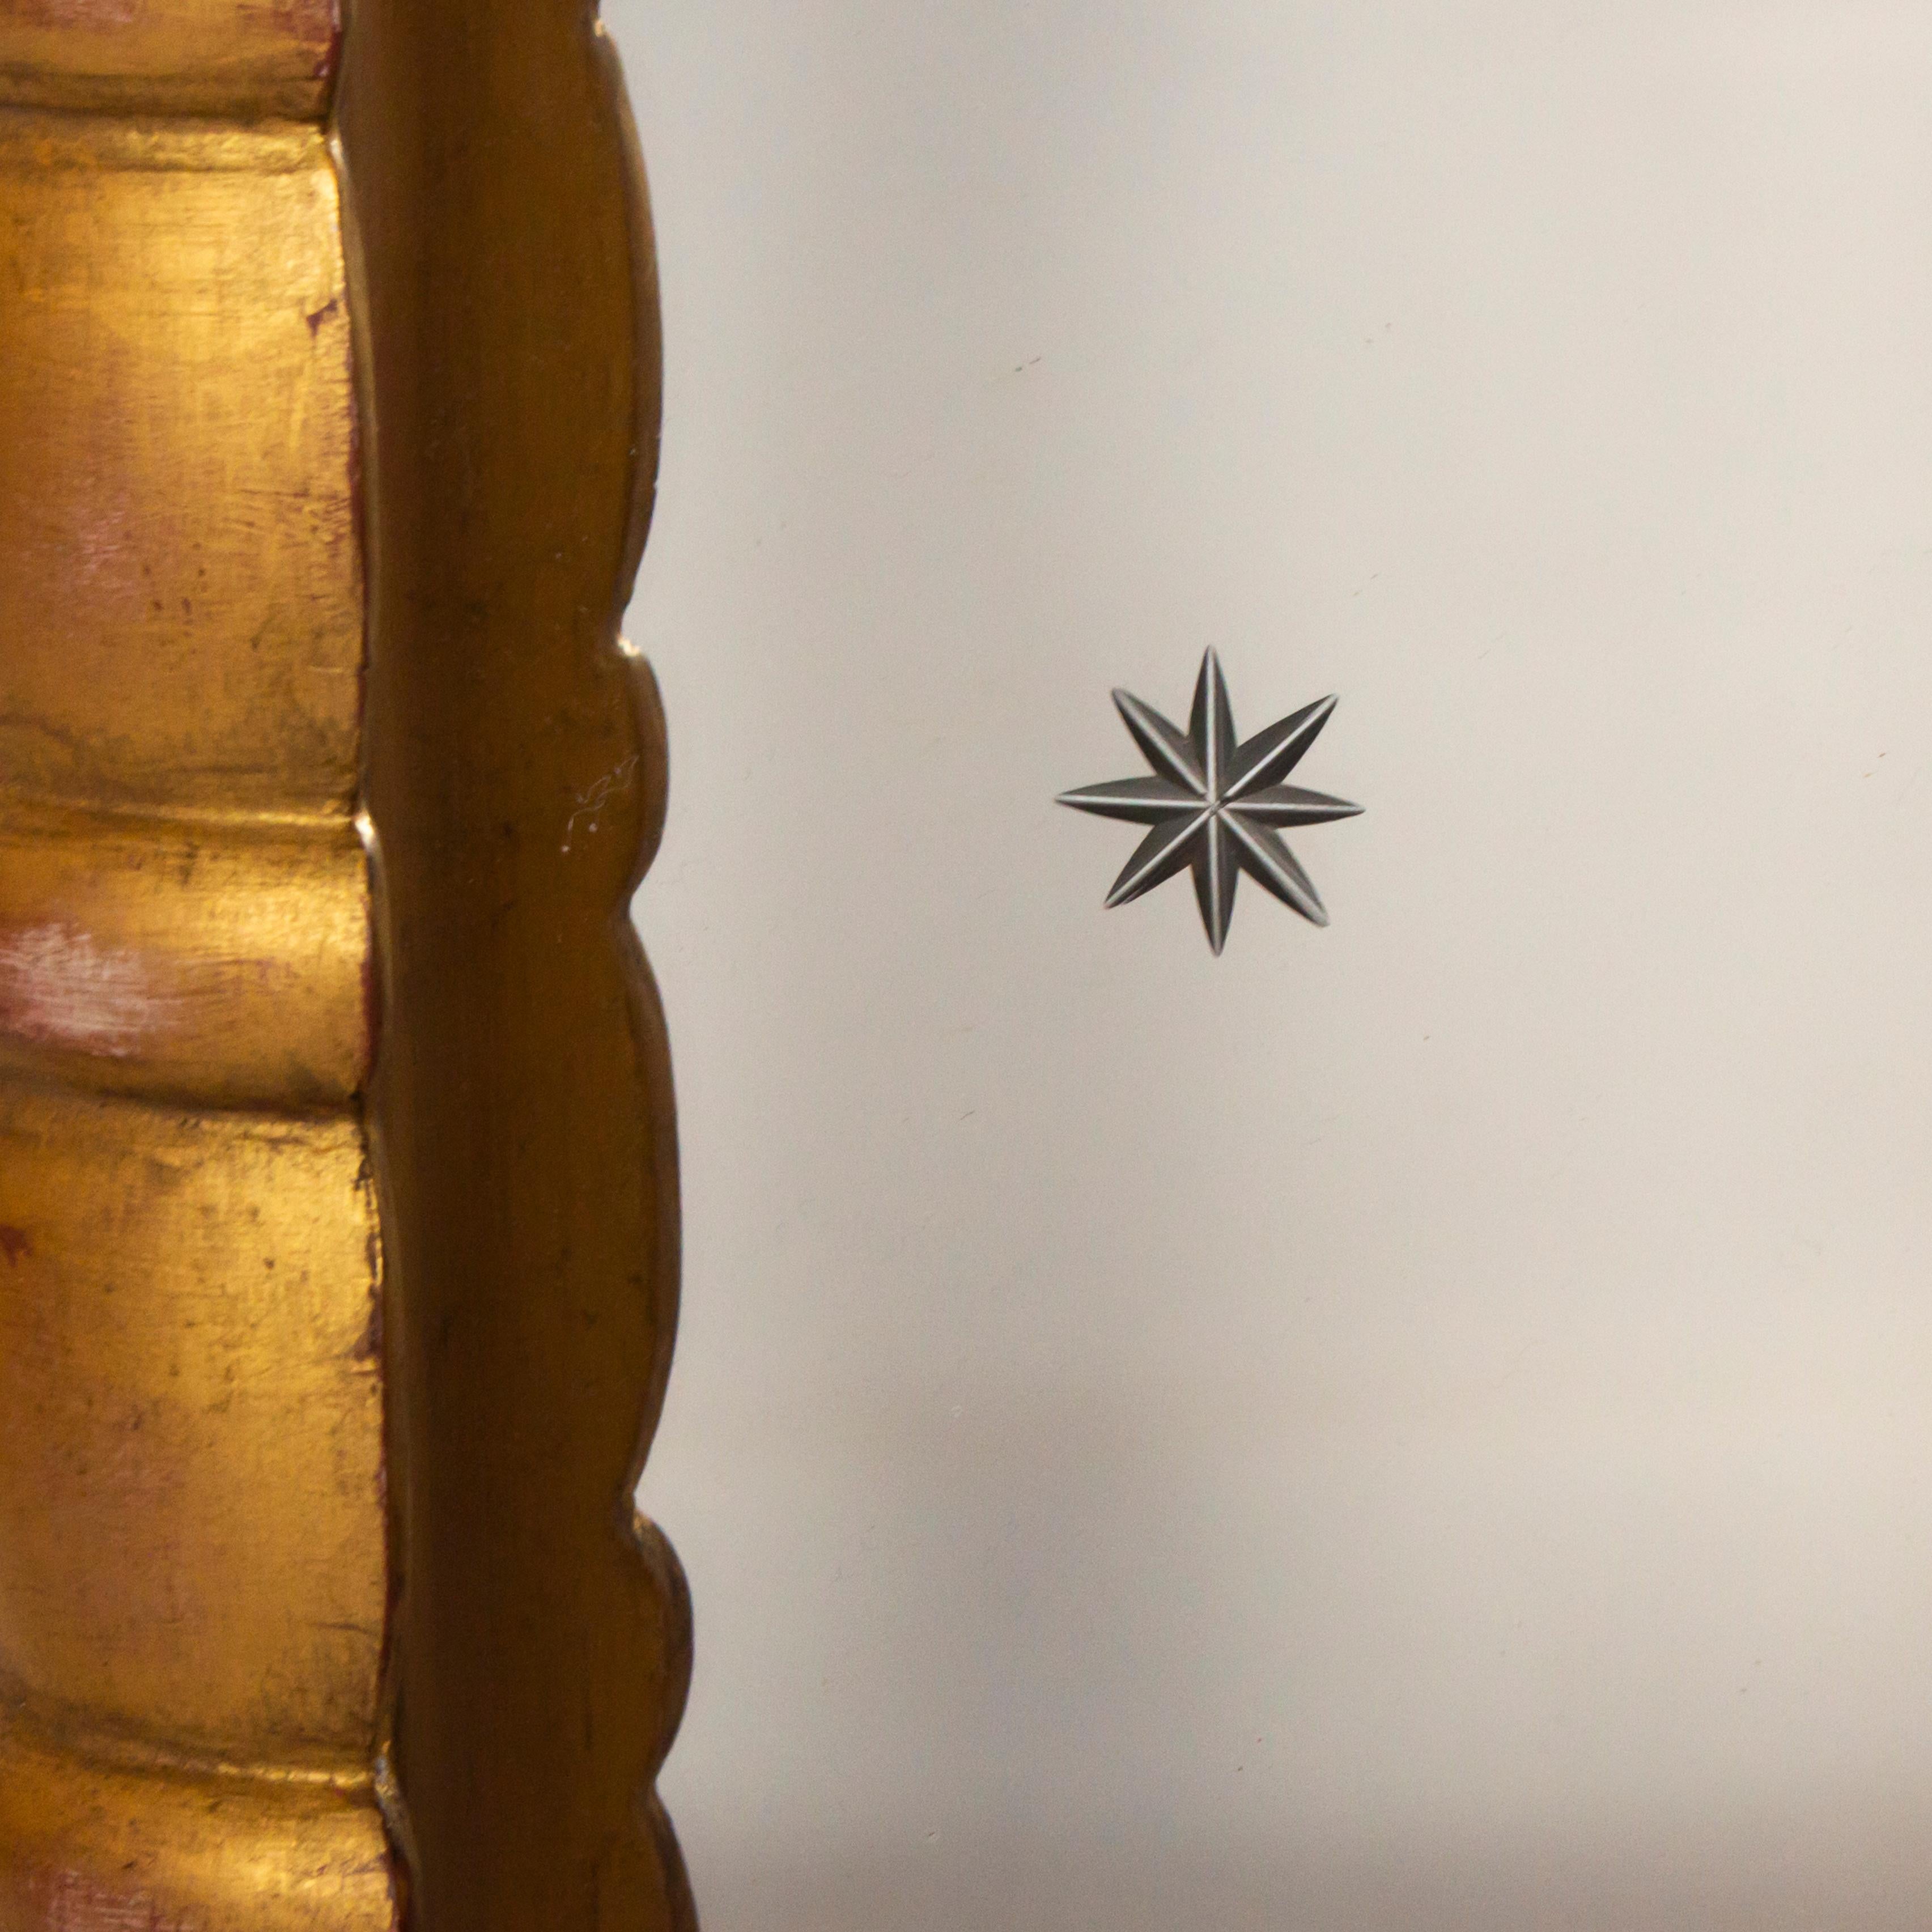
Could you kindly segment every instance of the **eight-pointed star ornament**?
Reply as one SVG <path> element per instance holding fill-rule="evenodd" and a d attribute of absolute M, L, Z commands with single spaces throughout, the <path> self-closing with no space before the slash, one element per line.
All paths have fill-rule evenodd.
<path fill-rule="evenodd" d="M 1284 782 L 1318 736 L 1338 701 L 1333 695 L 1308 706 L 1238 744 L 1224 678 L 1214 650 L 1205 652 L 1195 693 L 1190 730 L 1186 734 L 1125 690 L 1114 690 L 1113 700 L 1155 775 L 1083 787 L 1061 794 L 1057 802 L 1086 812 L 1152 827 L 1114 884 L 1106 904 L 1110 908 L 1131 902 L 1191 865 L 1203 922 L 1214 952 L 1219 956 L 1226 943 L 1239 874 L 1244 869 L 1306 920 L 1325 927 L 1329 917 L 1308 875 L 1280 836 L 1277 828 L 1314 825 L 1358 814 L 1360 806 Z"/>

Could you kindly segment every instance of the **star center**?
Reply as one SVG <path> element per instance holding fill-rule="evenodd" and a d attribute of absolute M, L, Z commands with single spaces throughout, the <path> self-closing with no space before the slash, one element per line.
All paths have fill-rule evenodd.
<path fill-rule="evenodd" d="M 1151 776 L 1088 786 L 1060 796 L 1062 804 L 1150 828 L 1107 898 L 1108 906 L 1126 904 L 1184 869 L 1192 869 L 1210 944 L 1218 955 L 1224 945 L 1238 874 L 1244 872 L 1312 923 L 1325 926 L 1328 916 L 1308 876 L 1280 835 L 1282 830 L 1354 816 L 1359 806 L 1286 782 L 1334 708 L 1332 697 L 1305 707 L 1244 742 L 1238 740 L 1219 664 L 1211 650 L 1204 656 L 1186 734 L 1126 691 L 1114 692 L 1115 705 L 1152 769 Z"/>

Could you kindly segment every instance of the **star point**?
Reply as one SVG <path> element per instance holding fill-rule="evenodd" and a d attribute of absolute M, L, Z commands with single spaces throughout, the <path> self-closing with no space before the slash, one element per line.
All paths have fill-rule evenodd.
<path fill-rule="evenodd" d="M 1192 869 L 1202 922 L 1213 952 L 1219 957 L 1226 943 L 1239 877 L 1243 871 L 1312 924 L 1326 927 L 1330 917 L 1310 877 L 1280 836 L 1280 830 L 1331 822 L 1360 814 L 1361 806 L 1285 782 L 1325 726 L 1339 700 L 1332 694 L 1297 711 L 1245 741 L 1238 740 L 1220 662 L 1211 646 L 1204 654 L 1186 734 L 1129 692 L 1116 688 L 1112 700 L 1152 771 L 1150 776 L 1100 782 L 1060 794 L 1056 802 L 1073 808 L 1149 827 L 1106 900 L 1109 909 L 1138 898 L 1184 869 Z"/>

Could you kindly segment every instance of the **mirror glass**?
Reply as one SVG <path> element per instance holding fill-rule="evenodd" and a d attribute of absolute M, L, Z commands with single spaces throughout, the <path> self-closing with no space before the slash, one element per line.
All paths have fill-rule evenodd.
<path fill-rule="evenodd" d="M 638 903 L 678 1058 L 688 1233 L 681 1354 L 644 1496 L 692 1573 L 700 1652 L 692 1708 L 663 1781 L 712 1932 L 1156 1932 L 1156 1928 L 1919 1928 L 1932 1887 L 1931 1191 L 1932 15 L 1894 0 L 608 0 L 653 178 L 668 326 L 667 435 L 658 520 L 629 626 L 664 685 L 674 745 L 670 831 Z M 1298 778 L 1366 807 L 1294 841 L 1334 920 L 1319 932 L 1249 884 L 1217 961 L 1184 880 L 1103 912 L 1135 830 L 1055 809 L 1056 792 L 1140 768 L 1108 698 L 1120 685 L 1178 718 L 1212 645 L 1246 730 L 1331 692 L 1341 703 Z"/>

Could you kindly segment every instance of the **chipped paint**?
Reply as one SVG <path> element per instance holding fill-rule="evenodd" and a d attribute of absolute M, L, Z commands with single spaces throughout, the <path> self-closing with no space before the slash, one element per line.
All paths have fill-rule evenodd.
<path fill-rule="evenodd" d="M 8 10 L 26 25 L 51 28 L 74 28 L 100 32 L 131 26 L 136 19 L 136 0 L 13 0 Z"/>
<path fill-rule="evenodd" d="M 148 964 L 141 953 L 99 946 L 91 934 L 74 926 L 52 922 L 0 935 L 0 1029 L 40 1042 L 118 1058 L 130 1058 L 166 1024 L 177 1001 L 155 986 Z"/>
<path fill-rule="evenodd" d="M 110 1888 L 89 1874 L 69 1870 L 54 1874 L 46 1887 L 46 1900 L 42 1922 L 48 1932 L 191 1932 L 186 1922 L 166 1912 L 146 1892 Z"/>
<path fill-rule="evenodd" d="M 566 855 L 571 851 L 579 822 L 588 818 L 588 830 L 594 833 L 598 828 L 598 816 L 614 796 L 631 790 L 641 760 L 639 754 L 633 754 L 593 783 L 588 789 L 575 795 L 576 808 L 566 821 L 562 850 Z"/>

